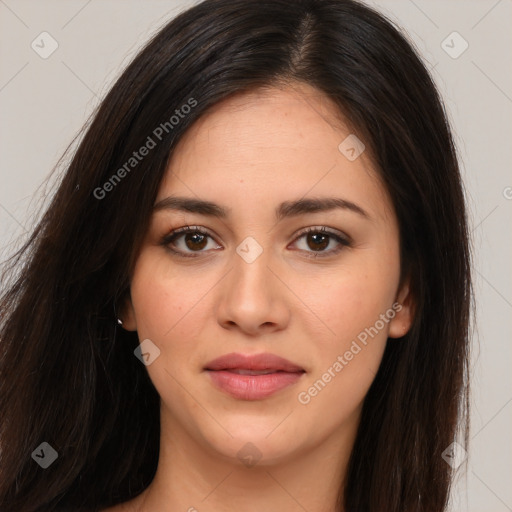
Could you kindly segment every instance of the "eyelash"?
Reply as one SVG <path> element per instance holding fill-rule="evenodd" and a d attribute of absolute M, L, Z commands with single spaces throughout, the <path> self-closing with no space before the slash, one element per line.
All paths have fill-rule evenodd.
<path fill-rule="evenodd" d="M 309 233 L 324 234 L 334 239 L 340 245 L 335 249 L 325 252 L 312 252 L 306 251 L 306 258 L 324 258 L 332 256 L 339 253 L 343 248 L 352 246 L 350 239 L 347 236 L 346 238 L 336 232 L 332 231 L 325 227 L 308 227 L 301 231 L 294 240 L 295 242 Z M 180 257 L 189 258 L 195 258 L 204 251 L 196 251 L 192 253 L 186 253 L 170 248 L 176 239 L 185 234 L 199 234 L 215 239 L 209 232 L 198 226 L 186 226 L 172 231 L 163 237 L 161 244 L 174 254 Z"/>

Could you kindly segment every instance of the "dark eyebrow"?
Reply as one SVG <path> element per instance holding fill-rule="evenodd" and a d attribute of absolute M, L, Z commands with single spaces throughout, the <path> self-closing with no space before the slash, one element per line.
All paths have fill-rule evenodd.
<path fill-rule="evenodd" d="M 276 208 L 275 217 L 279 221 L 285 218 L 297 216 L 309 213 L 314 213 L 334 210 L 335 209 L 345 209 L 356 213 L 368 219 L 371 218 L 366 211 L 355 203 L 344 199 L 326 197 L 328 198 L 304 198 L 293 201 L 285 201 Z M 189 212 L 222 219 L 226 219 L 229 215 L 231 209 L 225 208 L 212 202 L 199 199 L 183 197 L 170 196 L 157 202 L 153 208 L 154 212 L 167 209 Z"/>
<path fill-rule="evenodd" d="M 193 198 L 170 196 L 157 202 L 153 208 L 153 213 L 162 210 L 167 209 L 197 213 L 202 215 L 220 218 L 224 219 L 228 217 L 230 210 L 224 208 L 212 202 Z"/>
<path fill-rule="evenodd" d="M 352 202 L 341 198 L 328 197 L 324 198 L 305 198 L 294 201 L 286 201 L 280 204 L 276 211 L 276 220 L 282 220 L 283 218 L 297 216 L 302 214 L 329 211 L 336 209 L 345 209 L 358 214 L 368 219 L 371 217 L 368 214 L 363 208 Z"/>

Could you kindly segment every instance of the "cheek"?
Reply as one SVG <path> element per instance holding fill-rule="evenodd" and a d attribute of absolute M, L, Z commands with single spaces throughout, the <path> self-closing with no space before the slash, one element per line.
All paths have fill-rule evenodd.
<path fill-rule="evenodd" d="M 315 343 L 314 352 L 315 370 L 304 389 L 303 404 L 310 400 L 315 402 L 312 408 L 331 407 L 335 404 L 340 404 L 337 418 L 350 413 L 364 397 L 379 368 L 387 340 L 390 320 L 394 317 L 393 305 L 399 278 L 399 264 L 396 253 L 390 251 L 387 255 L 380 253 L 369 253 L 347 264 L 342 271 L 333 272 L 326 278 L 309 282 L 305 280 L 302 284 L 303 292 L 308 299 L 307 304 L 318 316 L 309 326 L 311 333 L 321 331 L 321 335 L 314 335 Z"/>
<path fill-rule="evenodd" d="M 340 349 L 366 329 L 374 325 L 381 315 L 390 308 L 393 302 L 398 278 L 398 271 L 388 270 L 388 272 L 366 266 L 362 266 L 360 270 L 334 273 L 324 279 L 324 287 L 319 280 L 310 281 L 304 279 L 300 285 L 307 304 L 317 317 L 314 321 L 320 324 L 322 331 L 327 334 L 321 338 L 322 343 Z"/>
<path fill-rule="evenodd" d="M 131 297 L 137 323 L 138 340 L 150 339 L 160 350 L 159 356 L 147 369 L 151 380 L 166 403 L 176 402 L 187 403 L 186 410 L 193 410 L 195 406 L 179 384 L 186 381 L 184 361 L 192 362 L 196 349 L 194 341 L 200 339 L 200 328 L 202 320 L 198 319 L 198 315 L 204 314 L 205 295 L 215 282 L 211 279 L 192 279 L 189 273 L 173 271 L 169 261 L 159 255 L 149 252 L 139 258 L 131 284 Z"/>
<path fill-rule="evenodd" d="M 315 342 L 313 349 L 314 370 L 299 391 L 297 400 L 304 413 L 308 417 L 318 416 L 323 418 L 322 428 L 327 432 L 344 422 L 357 420 L 360 407 L 379 368 L 386 345 L 389 323 L 381 320 L 391 306 L 393 301 L 392 286 L 377 286 L 373 275 L 368 275 L 366 279 L 359 275 L 341 278 L 330 284 L 327 293 L 323 294 L 316 292 L 311 297 L 311 309 L 317 312 L 322 321 L 316 325 L 326 324 L 330 330 L 319 336 L 314 336 Z M 314 332 L 314 325 L 309 328 Z"/>
<path fill-rule="evenodd" d="M 137 275 L 137 278 L 132 281 L 131 290 L 131 297 L 137 321 L 137 328 L 140 338 L 144 337 L 160 339 L 183 315 L 183 304 L 186 299 L 186 289 L 181 295 L 180 300 L 171 287 L 179 284 L 174 280 L 159 277 L 158 272 L 142 272 Z"/>
<path fill-rule="evenodd" d="M 131 298 L 136 319 L 138 335 L 141 340 L 147 338 L 160 342 L 177 328 L 186 316 L 186 312 L 190 309 L 189 304 L 193 299 L 192 289 L 184 283 L 184 278 L 170 273 L 162 258 L 156 258 L 152 255 L 142 253 L 137 263 L 131 284 Z"/>
<path fill-rule="evenodd" d="M 150 338 L 161 350 L 162 361 L 168 366 L 175 366 L 174 362 L 183 358 L 190 359 L 197 345 L 193 342 L 202 338 L 202 329 L 212 314 L 211 293 L 220 278 L 215 272 L 200 272 L 193 276 L 190 271 L 178 269 L 170 263 L 167 256 L 158 254 L 154 251 L 149 250 L 138 259 L 131 285 L 131 297 L 136 319 L 139 340 Z"/>

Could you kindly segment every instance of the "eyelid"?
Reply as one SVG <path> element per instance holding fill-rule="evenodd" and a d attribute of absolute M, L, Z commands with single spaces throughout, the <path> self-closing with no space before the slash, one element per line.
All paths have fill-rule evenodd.
<path fill-rule="evenodd" d="M 303 228 L 297 232 L 294 236 L 294 241 L 299 237 L 303 236 L 304 234 L 313 233 L 324 233 L 328 235 L 338 237 L 348 244 L 352 243 L 352 238 L 345 233 L 339 230 L 325 226 L 308 226 L 310 227 Z"/>
<path fill-rule="evenodd" d="M 214 239 L 215 237 L 208 229 L 201 226 L 193 225 L 187 225 L 182 227 L 171 230 L 165 237 L 167 238 L 174 237 L 183 233 L 196 232 L 207 235 Z"/>

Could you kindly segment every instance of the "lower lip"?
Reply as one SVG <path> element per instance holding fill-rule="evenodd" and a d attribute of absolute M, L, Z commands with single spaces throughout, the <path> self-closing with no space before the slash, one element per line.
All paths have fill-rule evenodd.
<path fill-rule="evenodd" d="M 279 372 L 262 375 L 243 375 L 223 370 L 217 371 L 208 371 L 215 386 L 233 397 L 244 400 L 258 400 L 266 398 L 289 386 L 295 384 L 301 377 L 304 373 Z"/>

